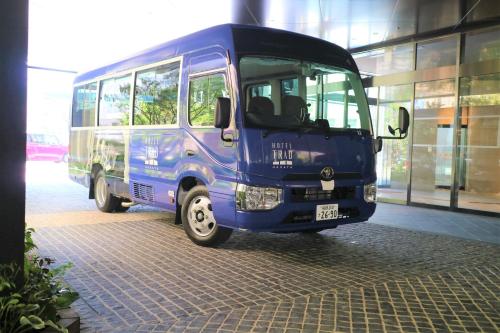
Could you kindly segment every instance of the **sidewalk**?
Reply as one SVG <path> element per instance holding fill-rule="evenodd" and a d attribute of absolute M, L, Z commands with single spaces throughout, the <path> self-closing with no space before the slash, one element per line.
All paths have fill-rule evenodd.
<path fill-rule="evenodd" d="M 423 208 L 392 204 L 378 202 L 376 212 L 368 222 L 410 230 L 421 231 L 458 237 L 466 239 L 476 240 L 500 244 L 500 218 L 461 213 L 447 211 L 435 209 Z"/>

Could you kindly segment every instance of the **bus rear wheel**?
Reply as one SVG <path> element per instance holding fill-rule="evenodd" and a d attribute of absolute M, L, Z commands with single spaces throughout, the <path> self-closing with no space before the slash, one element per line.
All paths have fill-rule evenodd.
<path fill-rule="evenodd" d="M 95 201 L 97 208 L 103 212 L 108 212 L 118 211 L 121 204 L 121 200 L 110 193 L 108 185 L 105 176 L 104 171 L 100 170 L 97 174 L 94 181 L 94 195 Z"/>
<path fill-rule="evenodd" d="M 214 246 L 223 243 L 229 238 L 232 233 L 232 229 L 226 228 L 218 225 L 213 214 L 211 202 L 207 188 L 199 185 L 194 187 L 188 192 L 182 205 L 181 216 L 183 227 L 188 237 L 195 243 L 202 246 Z"/>

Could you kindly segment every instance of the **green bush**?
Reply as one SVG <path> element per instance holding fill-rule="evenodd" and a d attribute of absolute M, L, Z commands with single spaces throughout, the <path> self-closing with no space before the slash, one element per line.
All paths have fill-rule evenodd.
<path fill-rule="evenodd" d="M 50 327 L 62 332 L 68 331 L 57 324 L 57 310 L 67 307 L 78 298 L 78 293 L 71 290 L 62 278 L 65 272 L 73 266 L 70 262 L 54 268 L 49 268 L 55 261 L 49 258 L 40 258 L 35 252 L 36 246 L 32 239 L 33 229 L 27 228 L 25 234 L 24 277 L 24 284 L 18 289 L 14 282 L 20 270 L 13 264 L 0 266 L 0 333 L 17 333 L 35 331 Z"/>

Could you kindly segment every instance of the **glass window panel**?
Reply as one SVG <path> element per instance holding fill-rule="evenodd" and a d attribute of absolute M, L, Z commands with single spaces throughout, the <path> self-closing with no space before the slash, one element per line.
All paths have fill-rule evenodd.
<path fill-rule="evenodd" d="M 246 124 L 253 127 L 270 128 L 308 127 L 320 129 L 327 125 L 333 128 L 343 128 L 372 130 L 364 91 L 359 75 L 348 70 L 327 65 L 298 60 L 273 58 L 245 57 L 240 60 L 240 70 L 243 87 L 247 80 L 251 82 L 257 80 L 267 82 L 266 84 L 256 84 L 250 86 L 249 98 L 246 116 Z M 293 74 L 297 79 L 299 96 L 292 96 L 282 95 L 281 81 Z M 263 85 L 268 87 L 270 82 L 273 92 L 265 98 L 255 98 L 262 95 L 255 87 Z M 320 119 L 328 121 L 316 121 Z"/>
<path fill-rule="evenodd" d="M 283 96 L 288 95 L 299 96 L 298 81 L 299 80 L 297 78 L 282 80 L 281 83 L 282 94 Z"/>
<path fill-rule="evenodd" d="M 121 126 L 129 124 L 130 96 L 130 83 L 131 75 L 127 75 L 122 77 L 105 80 L 101 82 L 99 106 L 99 126 Z"/>
<path fill-rule="evenodd" d="M 338 73 L 339 74 L 328 74 L 316 77 L 316 80 L 306 79 L 307 102 L 311 104 L 309 107 L 310 113 L 309 119 L 314 120 L 320 118 L 327 119 L 331 128 L 367 128 L 370 124 L 361 124 L 362 121 L 359 110 L 363 114 L 365 111 L 366 106 L 361 104 L 356 98 L 353 88 L 353 81 L 350 75 Z M 317 100 L 318 94 L 322 92 L 324 96 L 321 108 L 317 108 L 318 105 Z M 362 93 L 358 90 L 358 96 Z M 323 116 L 318 117 L 319 113 Z"/>
<path fill-rule="evenodd" d="M 359 69 L 363 73 L 371 76 L 384 75 L 402 72 L 413 71 L 414 51 L 413 44 L 402 44 L 404 45 L 399 45 L 371 51 L 355 54 L 354 58 Z"/>
<path fill-rule="evenodd" d="M 179 63 L 174 63 L 138 72 L 136 78 L 134 109 L 134 125 L 168 125 L 177 123 L 177 112 L 179 80 Z"/>
<path fill-rule="evenodd" d="M 410 85 L 398 85 L 396 86 L 384 86 L 380 87 L 379 103 L 395 103 L 399 101 L 406 102 L 410 100 L 412 96 L 412 90 Z"/>
<path fill-rule="evenodd" d="M 214 126 L 214 121 L 216 101 L 218 97 L 229 97 L 225 86 L 224 75 L 220 74 L 216 74 L 214 75 L 206 76 L 190 80 L 189 103 L 189 123 L 194 126 Z"/>
<path fill-rule="evenodd" d="M 482 1 L 474 0 L 467 0 L 467 13 L 471 8 L 472 10 L 467 16 L 467 21 L 469 22 L 476 21 L 488 18 L 494 18 L 500 16 L 500 1 L 496 0 L 480 0 Z"/>
<path fill-rule="evenodd" d="M 463 62 L 466 63 L 472 63 L 495 59 L 500 59 L 500 29 L 496 29 L 494 30 L 475 32 L 466 34 L 465 38 L 465 42 Z"/>
<path fill-rule="evenodd" d="M 417 44 L 417 70 L 444 66 L 455 65 L 456 61 L 456 45 L 457 47 L 456 37 L 451 37 Z"/>
<path fill-rule="evenodd" d="M 416 83 L 415 88 L 414 115 L 413 128 L 412 175 L 411 201 L 428 204 L 450 206 L 450 190 L 452 183 L 452 156 L 455 106 L 454 79 Z"/>
<path fill-rule="evenodd" d="M 97 87 L 97 83 L 91 83 L 86 85 L 75 88 L 74 93 L 73 99 L 72 118 L 72 126 L 77 127 L 94 126 L 95 120 L 95 108 Z"/>
<path fill-rule="evenodd" d="M 377 184 L 379 188 L 379 192 L 378 196 L 381 201 L 385 201 L 401 203 L 406 203 L 407 199 L 408 167 L 408 139 L 404 140 L 384 140 L 382 150 L 378 155 L 377 160 Z M 413 89 L 413 85 L 409 84 L 408 85 L 388 86 L 380 87 L 379 97 L 378 118 L 378 135 L 387 136 L 391 136 L 387 129 L 388 125 L 394 125 L 397 121 L 399 107 L 403 106 L 411 111 L 411 97 Z"/>
<path fill-rule="evenodd" d="M 418 32 L 430 31 L 455 25 L 459 18 L 459 0 L 441 0 L 437 1 L 433 0 L 418 0 Z"/>
<path fill-rule="evenodd" d="M 461 129 L 459 133 L 458 176 L 458 207 L 485 211 L 500 212 L 500 97 L 500 73 L 487 75 L 461 78 L 460 83 L 460 119 Z"/>
<path fill-rule="evenodd" d="M 266 97 L 271 99 L 272 94 L 271 96 L 272 89 L 270 84 L 262 84 L 258 85 L 254 85 L 249 87 L 249 89 L 250 97 L 254 97 L 259 96 Z"/>

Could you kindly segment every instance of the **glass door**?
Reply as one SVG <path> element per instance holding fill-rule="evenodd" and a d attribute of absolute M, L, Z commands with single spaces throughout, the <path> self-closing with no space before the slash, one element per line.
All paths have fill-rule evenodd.
<path fill-rule="evenodd" d="M 420 82 L 415 84 L 415 97 L 414 108 L 412 157 L 411 190 L 411 202 L 435 205 L 450 206 L 450 190 L 453 183 L 452 176 L 452 162 L 455 104 L 454 79 L 448 79 L 426 82 Z"/>
<path fill-rule="evenodd" d="M 377 158 L 377 172 L 378 198 L 382 201 L 388 202 L 403 203 L 407 203 L 407 196 L 409 163 L 408 158 L 409 154 L 408 139 L 403 140 L 384 140 L 382 149 Z M 379 94 L 379 102 L 377 122 L 378 122 L 377 134 L 381 136 L 391 136 L 387 129 L 389 125 L 397 124 L 398 111 L 400 106 L 411 109 L 411 98 L 413 85 L 409 84 L 407 85 L 385 86 L 380 87 Z"/>

